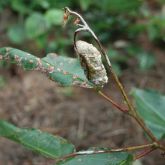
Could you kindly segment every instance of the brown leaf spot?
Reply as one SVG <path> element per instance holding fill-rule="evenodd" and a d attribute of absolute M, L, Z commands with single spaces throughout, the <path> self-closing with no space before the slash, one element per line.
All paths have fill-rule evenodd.
<path fill-rule="evenodd" d="M 49 66 L 48 71 L 50 73 L 52 73 L 54 71 L 54 67 L 53 66 Z"/>
<path fill-rule="evenodd" d="M 20 63 L 21 61 L 20 57 L 18 55 L 14 55 L 14 58 L 17 63 Z"/>
<path fill-rule="evenodd" d="M 36 58 L 37 60 L 38 67 L 42 67 L 42 63 L 40 58 Z"/>
<path fill-rule="evenodd" d="M 73 78 L 74 80 L 78 78 L 78 76 L 77 75 L 73 75 Z"/>
<path fill-rule="evenodd" d="M 7 47 L 6 49 L 7 53 L 9 52 L 11 48 Z"/>
<path fill-rule="evenodd" d="M 63 74 L 66 75 L 69 73 L 65 71 L 64 72 L 63 70 Z"/>

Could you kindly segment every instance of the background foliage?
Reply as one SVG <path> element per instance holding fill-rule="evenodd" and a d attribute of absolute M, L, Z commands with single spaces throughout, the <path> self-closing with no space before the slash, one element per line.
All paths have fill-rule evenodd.
<path fill-rule="evenodd" d="M 8 38 L 12 44 L 18 47 L 25 47 L 22 45 L 26 45 L 25 50 L 32 49 L 32 51 L 36 49 L 40 52 L 48 53 L 49 52 L 57 52 L 63 55 L 68 55 L 66 52 L 71 50 L 72 46 L 72 39 L 73 29 L 71 25 L 66 28 L 62 28 L 63 8 L 67 6 L 74 10 L 78 11 L 83 14 L 87 21 L 91 26 L 94 31 L 98 34 L 100 39 L 105 46 L 111 57 L 114 66 L 118 74 L 122 75 L 122 70 L 128 68 L 128 59 L 133 58 L 137 58 L 137 66 L 141 71 L 146 70 L 154 66 L 155 61 L 152 53 L 137 46 L 136 43 L 140 36 L 147 35 L 148 40 L 161 46 L 165 41 L 165 26 L 164 1 L 158 0 L 153 1 L 153 4 L 146 0 L 136 0 L 132 1 L 126 0 L 103 0 L 100 4 L 99 0 L 94 1 L 86 0 L 83 1 L 79 0 L 66 1 L 54 0 L 21 0 L 2 0 L 0 3 L 0 13 L 8 12 L 12 12 L 12 17 L 3 30 L 5 31 Z M 92 40 L 87 33 L 83 39 Z M 30 45 L 34 44 L 34 46 Z"/>

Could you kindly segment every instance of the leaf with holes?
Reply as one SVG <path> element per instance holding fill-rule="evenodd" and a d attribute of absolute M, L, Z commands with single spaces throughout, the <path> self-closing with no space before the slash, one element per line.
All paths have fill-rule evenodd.
<path fill-rule="evenodd" d="M 5 121 L 1 120 L 0 121 L 0 136 L 2 136 L 14 141 L 19 142 L 17 143 L 21 144 L 29 149 L 30 149 L 43 155 L 51 158 L 55 158 L 63 156 L 70 153 L 74 152 L 75 149 L 73 145 L 64 139 L 60 137 L 49 134 L 36 129 L 31 129 L 19 128 Z"/>
<path fill-rule="evenodd" d="M 80 65 L 78 60 L 73 58 L 57 56 L 58 55 L 51 54 L 41 59 L 31 54 L 17 49 L 4 47 L 6 48 L 0 48 L 0 60 L 10 61 L 12 63 L 16 63 L 16 64 L 21 66 L 26 70 L 36 70 L 40 71 L 44 73 L 52 80 L 63 86 L 79 86 L 87 88 L 93 88 L 94 86 L 93 84 L 89 82 L 84 74 L 83 70 Z"/>
<path fill-rule="evenodd" d="M 142 117 L 146 124 L 148 128 L 150 128 L 154 135 L 159 139 L 161 139 L 165 137 L 165 96 L 162 95 L 156 92 L 149 90 L 134 89 L 132 92 L 133 96 L 134 96 L 137 109 L 140 116 Z"/>

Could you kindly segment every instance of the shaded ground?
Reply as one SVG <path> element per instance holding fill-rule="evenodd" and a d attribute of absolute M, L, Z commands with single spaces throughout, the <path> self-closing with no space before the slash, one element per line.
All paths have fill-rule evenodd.
<path fill-rule="evenodd" d="M 7 71 L 1 70 L 1 73 L 6 77 L 7 82 L 4 88 L 0 89 L 0 118 L 7 120 L 21 127 L 29 127 L 38 128 L 56 135 L 59 135 L 68 139 L 77 146 L 78 149 L 84 149 L 93 146 L 117 147 L 141 144 L 146 142 L 141 131 L 133 121 L 128 117 L 113 109 L 110 104 L 95 93 L 94 91 L 85 89 L 75 88 L 61 88 L 56 86 L 55 83 L 49 80 L 43 75 L 37 72 L 27 72 L 20 76 L 13 76 Z M 137 61 L 130 61 L 129 64 L 131 69 L 123 71 L 121 79 L 128 91 L 133 87 L 139 87 L 144 88 L 144 87 L 156 89 L 165 94 L 165 79 L 164 75 L 165 65 L 164 54 L 158 50 L 154 49 L 156 54 L 157 64 L 151 71 L 141 73 L 134 66 Z M 49 159 L 44 158 L 4 138 L 0 138 L 0 165 L 40 165 L 53 164 L 54 161 Z M 165 159 L 161 156 L 159 152 L 155 152 L 143 159 L 144 165 L 164 165 Z M 121 100 L 120 94 L 119 94 L 114 86 L 112 82 L 107 86 L 105 91 L 115 98 L 117 100 Z M 109 85 L 111 88 L 110 92 L 108 92 Z"/>

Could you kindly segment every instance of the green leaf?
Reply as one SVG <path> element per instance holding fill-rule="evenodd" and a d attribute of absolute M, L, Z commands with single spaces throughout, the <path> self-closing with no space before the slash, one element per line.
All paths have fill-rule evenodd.
<path fill-rule="evenodd" d="M 111 153 L 97 154 L 81 155 L 77 156 L 73 158 L 68 159 L 64 161 L 62 161 L 56 164 L 59 165 L 131 165 L 132 159 L 132 155 L 131 155 L 127 153 L 123 153 L 119 152 L 121 153 Z"/>
<path fill-rule="evenodd" d="M 2 136 L 14 141 L 19 142 L 17 143 L 21 144 L 29 149 L 30 149 L 43 155 L 51 158 L 55 158 L 63 156 L 70 153 L 74 152 L 75 149 L 73 145 L 64 139 L 60 137 L 49 134 L 36 129 L 31 129 L 19 128 L 5 121 L 1 120 L 0 121 L 0 136 Z"/>
<path fill-rule="evenodd" d="M 63 20 L 63 11 L 58 9 L 51 9 L 47 11 L 45 15 L 45 18 L 50 25 L 61 25 Z"/>
<path fill-rule="evenodd" d="M 25 24 L 25 28 L 27 35 L 27 37 L 31 39 L 39 36 L 43 34 L 49 29 L 49 25 L 47 21 L 41 13 L 39 13 L 35 12 L 37 13 L 32 13 L 26 20 Z"/>
<path fill-rule="evenodd" d="M 133 96 L 134 96 L 137 109 L 139 114 L 145 122 L 148 128 L 150 128 L 154 135 L 159 139 L 161 139 L 165 137 L 165 96 L 162 95 L 156 92 L 151 91 L 147 90 L 135 89 L 132 92 Z"/>
<path fill-rule="evenodd" d="M 59 74 L 53 75 L 52 73 L 52 77 L 59 80 L 63 85 L 68 86 L 77 82 L 78 83 L 84 83 L 84 86 L 88 85 L 86 87 L 94 85 L 88 81 L 84 73 L 83 69 L 82 69 L 78 60 L 74 58 L 65 57 L 61 56 L 58 56 L 54 54 L 51 53 L 46 56 L 47 57 L 42 58 L 43 61 L 47 62 L 52 65 L 56 67 L 56 68 L 59 72 Z M 62 73 L 64 74 L 61 74 Z"/>
<path fill-rule="evenodd" d="M 20 24 L 17 24 L 9 28 L 8 33 L 7 34 L 9 38 L 13 43 L 20 44 L 25 40 L 26 36 L 25 35 L 25 31 L 24 26 Z"/>
<path fill-rule="evenodd" d="M 94 86 L 93 84 L 88 81 L 82 69 L 78 60 L 73 58 L 57 56 L 58 55 L 51 54 L 46 57 L 41 59 L 31 54 L 17 49 L 4 47 L 6 48 L 0 48 L 0 59 L 3 60 L 10 61 L 10 63 L 16 63 L 16 64 L 21 66 L 26 70 L 36 70 L 40 71 L 44 73 L 52 80 L 63 86 L 79 86 L 87 88 L 93 88 Z"/>

